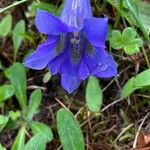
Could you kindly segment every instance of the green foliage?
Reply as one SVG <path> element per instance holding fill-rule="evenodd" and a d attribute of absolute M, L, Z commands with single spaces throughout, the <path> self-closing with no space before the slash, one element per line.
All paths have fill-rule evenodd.
<path fill-rule="evenodd" d="M 2 147 L 1 143 L 0 146 L 0 150 L 6 150 L 6 148 L 4 147 Z"/>
<path fill-rule="evenodd" d="M 47 142 L 45 136 L 42 135 L 44 134 L 37 134 L 31 138 L 27 143 L 25 146 L 24 150 L 46 150 L 46 144 Z"/>
<path fill-rule="evenodd" d="M 61 142 L 62 145 L 64 150 L 84 150 L 84 141 L 82 132 L 79 125 L 77 121 L 71 113 L 64 109 L 60 109 L 57 113 L 57 127 L 59 135 Z"/>
<path fill-rule="evenodd" d="M 13 41 L 14 53 L 14 59 L 16 62 L 17 53 L 20 46 L 22 42 L 22 40 L 25 38 L 20 34 L 24 34 L 25 32 L 25 24 L 24 20 L 20 20 L 15 26 L 13 32 L 13 36 L 12 37 Z"/>
<path fill-rule="evenodd" d="M 86 89 L 86 102 L 87 106 L 91 112 L 99 112 L 102 104 L 102 100 L 103 96 L 102 95 L 102 91 L 98 81 L 96 78 L 91 76 L 90 78 L 89 76 L 88 83 Z"/>
<path fill-rule="evenodd" d="M 44 10 L 54 14 L 54 15 L 58 15 L 60 10 L 59 9 L 61 8 L 55 8 L 57 7 L 52 4 L 46 3 L 44 2 L 40 2 L 36 3 L 38 2 L 33 2 L 30 6 L 28 10 L 29 10 L 30 14 L 28 12 L 28 15 L 33 16 L 37 15 L 36 14 L 37 9 Z"/>
<path fill-rule="evenodd" d="M 44 136 L 46 136 L 44 137 L 48 140 L 46 141 L 51 141 L 53 137 L 53 135 L 51 129 L 46 125 L 42 123 L 38 122 L 32 122 L 31 125 L 32 133 L 35 135 L 40 133 L 41 134 Z"/>
<path fill-rule="evenodd" d="M 32 118 L 36 113 L 41 102 L 42 96 L 41 90 L 39 89 L 36 90 L 31 94 L 28 108 L 28 119 L 30 119 L 31 121 Z"/>
<path fill-rule="evenodd" d="M 133 93 L 136 89 L 140 89 L 146 86 L 149 86 L 150 84 L 150 69 L 148 69 L 144 71 L 137 75 L 138 76 L 133 77 L 127 81 L 127 82 L 124 86 L 122 90 L 121 97 L 124 98 L 128 97 L 129 95 Z"/>
<path fill-rule="evenodd" d="M 15 121 L 16 120 L 21 116 L 21 112 L 19 111 L 13 112 L 15 111 L 9 111 L 9 116 L 11 119 L 11 120 Z"/>
<path fill-rule="evenodd" d="M 136 38 L 136 31 L 130 27 L 126 28 L 125 28 L 122 33 L 121 35 L 121 32 L 117 30 L 113 30 L 111 34 L 111 36 L 109 40 L 110 40 L 111 47 L 118 50 L 119 49 L 125 49 L 123 50 L 127 53 L 125 54 L 131 55 L 135 54 L 140 51 L 139 47 L 141 47 L 143 42 L 142 41 L 140 38 Z"/>
<path fill-rule="evenodd" d="M 5 37 L 10 33 L 12 26 L 12 17 L 9 13 L 8 15 L 6 15 L 0 23 L 0 36 L 4 38 Z"/>
<path fill-rule="evenodd" d="M 9 119 L 9 117 L 1 115 L 0 116 L 0 133 L 6 125 Z"/>
<path fill-rule="evenodd" d="M 12 84 L 15 88 L 16 90 L 15 94 L 19 103 L 23 110 L 24 109 L 26 108 L 26 93 L 27 87 L 26 82 L 27 82 L 25 70 L 24 66 L 20 63 L 14 63 L 11 67 L 6 70 L 5 73 L 6 77 L 10 80 Z"/>
<path fill-rule="evenodd" d="M 150 29 L 150 4 L 147 2 L 146 2 L 139 0 L 133 0 L 133 2 L 135 9 L 137 13 L 137 14 L 141 20 L 145 28 L 148 30 Z"/>
<path fill-rule="evenodd" d="M 13 85 L 9 85 L 5 84 L 6 85 L 0 86 L 0 103 L 10 98 L 11 97 L 15 94 L 15 89 Z"/>
<path fill-rule="evenodd" d="M 25 128 L 23 127 L 21 128 L 20 129 L 16 138 L 11 149 L 12 150 L 23 150 L 24 149 L 25 139 Z"/>

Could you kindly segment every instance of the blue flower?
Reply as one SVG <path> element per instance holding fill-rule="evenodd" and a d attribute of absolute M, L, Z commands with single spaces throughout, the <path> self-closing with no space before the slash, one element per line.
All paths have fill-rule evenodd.
<path fill-rule="evenodd" d="M 108 30 L 108 18 L 95 18 L 92 16 L 92 12 L 90 4 L 90 0 L 66 0 L 65 3 L 64 8 L 59 18 L 47 12 L 42 10 L 38 10 L 36 15 L 35 24 L 39 32 L 47 35 L 47 40 L 36 48 L 38 49 L 30 55 L 24 62 L 25 66 L 33 69 L 40 70 L 48 66 L 49 69 L 52 75 L 59 73 L 61 76 L 61 83 L 62 87 L 70 93 L 79 87 L 80 83 L 91 75 L 96 77 L 103 78 L 109 78 L 117 75 L 117 65 L 112 56 L 108 54 L 105 50 L 105 43 Z"/>

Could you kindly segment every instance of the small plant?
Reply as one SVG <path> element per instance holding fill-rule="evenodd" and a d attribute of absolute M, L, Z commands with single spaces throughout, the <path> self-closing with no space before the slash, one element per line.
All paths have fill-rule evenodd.
<path fill-rule="evenodd" d="M 133 28 L 129 27 L 128 27 L 124 29 L 122 33 L 121 32 L 117 30 L 113 30 L 112 32 L 109 40 L 110 40 L 111 47 L 117 50 L 122 49 L 124 50 L 126 54 L 131 55 L 133 55 L 139 52 L 140 51 L 140 47 L 141 47 L 143 43 L 141 39 L 140 38 L 136 38 L 137 34 L 135 30 Z"/>

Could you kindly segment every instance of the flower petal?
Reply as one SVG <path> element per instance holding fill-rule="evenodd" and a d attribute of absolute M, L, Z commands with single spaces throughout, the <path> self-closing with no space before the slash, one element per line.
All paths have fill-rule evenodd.
<path fill-rule="evenodd" d="M 57 42 L 55 42 L 50 44 L 48 43 L 44 43 L 38 46 L 37 50 L 30 55 L 30 56 L 25 59 L 24 65 L 28 67 L 36 70 L 40 70 L 46 67 L 49 62 L 50 61 L 56 57 L 55 47 L 57 46 Z"/>
<path fill-rule="evenodd" d="M 117 65 L 115 61 L 112 56 L 102 51 L 104 51 L 104 50 L 100 48 L 96 47 L 95 48 L 95 53 L 91 55 L 87 55 L 86 58 L 86 63 L 90 69 L 91 73 L 91 75 L 102 78 L 107 78 L 112 77 L 117 75 Z"/>
<path fill-rule="evenodd" d="M 81 80 L 85 80 L 90 74 L 90 72 L 88 68 L 88 67 L 84 61 L 84 60 L 83 58 L 80 64 L 79 71 L 79 77 Z"/>
<path fill-rule="evenodd" d="M 61 66 L 66 58 L 66 54 L 65 49 L 63 54 L 62 52 L 62 54 L 51 61 L 49 62 L 48 67 L 52 75 L 53 75 L 60 72 L 60 70 Z"/>
<path fill-rule="evenodd" d="M 91 19 L 85 19 L 83 23 L 84 25 L 83 32 L 91 44 L 95 46 L 105 47 L 105 43 L 107 35 L 108 29 L 108 19 L 106 18 L 102 19 L 104 18 L 93 18 Z"/>
<path fill-rule="evenodd" d="M 65 60 L 61 68 L 61 84 L 63 88 L 67 91 L 68 91 L 69 95 L 71 93 L 78 88 L 81 82 L 80 78 L 79 80 L 78 71 L 78 66 L 76 66 L 72 64 L 71 64 L 70 60 Z"/>
<path fill-rule="evenodd" d="M 37 10 L 37 13 L 35 21 L 36 26 L 39 31 L 40 32 L 44 34 L 57 35 L 62 33 L 66 33 L 69 32 L 69 29 L 67 25 L 63 23 L 60 19 L 45 11 L 41 10 Z"/>

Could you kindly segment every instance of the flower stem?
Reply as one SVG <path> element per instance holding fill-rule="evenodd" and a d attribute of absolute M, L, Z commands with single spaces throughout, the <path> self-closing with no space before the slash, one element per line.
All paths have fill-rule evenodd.
<path fill-rule="evenodd" d="M 22 1 L 15 2 L 12 4 L 4 8 L 0 8 L 0 13 L 4 13 L 2 12 L 6 11 L 11 8 L 21 4 L 29 0 L 20 0 Z"/>

